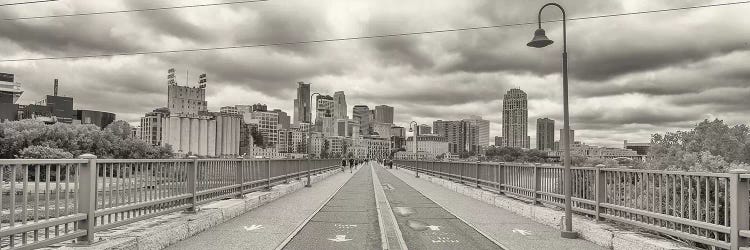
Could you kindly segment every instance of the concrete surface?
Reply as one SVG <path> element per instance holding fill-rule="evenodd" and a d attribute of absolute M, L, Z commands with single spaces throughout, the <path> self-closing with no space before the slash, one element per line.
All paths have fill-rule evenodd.
<path fill-rule="evenodd" d="M 54 245 L 49 248 L 71 250 L 116 249 L 163 249 L 226 221 L 297 190 L 304 188 L 304 178 L 303 180 L 275 186 L 269 192 L 254 192 L 245 195 L 243 199 L 233 199 L 214 202 L 200 206 L 200 211 L 194 214 L 186 214 L 182 212 L 175 212 L 140 221 L 116 228 L 96 233 L 98 242 L 89 247 L 84 247 L 69 245 Z M 312 183 L 316 183 L 333 175 L 340 174 L 341 170 L 333 170 L 311 177 Z"/>
<path fill-rule="evenodd" d="M 562 226 L 564 215 L 563 211 L 537 206 L 488 191 L 420 173 L 420 179 L 414 178 L 414 172 L 400 167 L 394 174 L 451 211 L 455 208 L 457 216 L 464 216 L 461 211 L 473 211 L 465 214 L 467 221 L 481 230 L 497 236 L 491 236 L 510 248 L 529 249 L 524 245 L 545 240 L 531 238 L 525 241 L 520 233 L 511 239 L 520 243 L 500 241 L 506 237 L 502 235 L 509 235 L 508 230 L 518 229 L 532 232 L 530 236 L 534 235 L 532 230 L 537 230 L 539 236 L 546 236 L 552 237 L 552 241 L 545 241 L 549 244 L 555 244 L 555 249 L 585 249 L 570 245 L 571 248 L 566 248 L 567 240 L 559 237 L 559 230 Z M 607 249 L 622 250 L 645 249 L 662 250 L 693 249 L 676 242 L 641 233 L 637 233 L 619 229 L 606 223 L 598 223 L 582 216 L 574 215 L 573 219 L 574 231 L 578 232 L 580 238 L 592 243 L 585 246 L 594 249 Z M 470 198 L 475 202 L 465 203 L 454 202 L 445 198 L 452 197 L 457 200 L 459 196 Z M 502 218 L 507 227 L 513 228 L 498 229 L 496 223 L 492 218 Z M 517 228 L 523 224 L 529 223 L 514 224 L 513 221 L 533 221 L 537 224 L 524 228 Z M 502 208 L 499 213 L 497 209 L 492 209 L 496 215 L 490 215 L 484 210 L 478 212 L 477 208 L 489 208 Z M 555 231 L 545 231 L 550 228 Z"/>

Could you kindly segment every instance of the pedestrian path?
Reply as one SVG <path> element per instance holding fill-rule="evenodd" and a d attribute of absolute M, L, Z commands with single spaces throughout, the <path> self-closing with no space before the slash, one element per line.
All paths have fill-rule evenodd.
<path fill-rule="evenodd" d="M 439 205 L 426 197 L 405 182 L 398 178 L 382 167 L 376 167 L 376 172 L 385 191 L 388 200 L 394 213 L 405 242 L 409 249 L 505 249 L 444 209 Z"/>
<path fill-rule="evenodd" d="M 606 249 L 591 242 L 580 239 L 561 239 L 559 230 L 542 224 L 517 214 L 461 194 L 420 178 L 416 178 L 412 171 L 400 170 L 386 170 L 392 175 L 403 181 L 411 187 L 446 210 L 465 221 L 502 245 L 509 249 L 541 249 L 560 250 L 573 249 L 577 250 L 596 249 Z"/>
<path fill-rule="evenodd" d="M 333 197 L 292 239 L 283 249 L 381 249 L 380 230 L 374 196 L 372 172 L 369 164 L 365 164 Z"/>
<path fill-rule="evenodd" d="M 314 183 L 312 187 L 301 189 L 255 209 L 229 221 L 211 228 L 194 236 L 169 247 L 168 249 L 197 249 L 275 249 L 287 239 L 299 227 L 304 224 L 305 220 L 311 216 L 352 177 L 347 168 L 345 173 L 334 175 L 321 182 Z"/>
<path fill-rule="evenodd" d="M 575 249 L 605 249 L 592 243 L 579 239 L 574 240 L 561 238 L 558 230 L 513 213 L 461 194 L 420 178 L 415 178 L 413 172 L 401 169 L 388 169 L 374 162 L 361 165 L 352 175 L 347 167 L 344 174 L 335 175 L 322 182 L 284 197 L 170 247 L 170 249 L 396 249 L 546 249 L 554 250 Z"/>

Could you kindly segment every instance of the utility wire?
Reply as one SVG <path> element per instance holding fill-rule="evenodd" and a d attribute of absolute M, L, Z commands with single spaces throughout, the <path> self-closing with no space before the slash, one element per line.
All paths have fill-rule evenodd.
<path fill-rule="evenodd" d="M 0 19 L 0 21 L 17 21 L 21 20 L 42 19 L 60 18 L 67 17 L 85 16 L 102 15 L 109 14 L 130 13 L 135 12 L 158 11 L 180 9 L 193 8 L 215 6 L 230 5 L 261 2 L 271 1 L 269 0 L 247 0 L 245 1 L 237 1 L 216 3 L 189 5 L 176 6 L 162 7 L 146 8 L 142 9 L 122 10 L 109 11 L 91 12 L 84 13 L 66 14 L 53 15 L 37 16 L 17 17 L 13 18 L 4 18 Z M 56 0 L 45 0 L 48 1 L 58 1 Z"/>
<path fill-rule="evenodd" d="M 69 56 L 28 58 L 8 59 L 0 60 L 0 62 L 40 61 L 45 60 L 79 59 L 86 58 L 109 57 L 139 55 L 162 54 L 223 50 L 280 46 L 299 45 L 333 42 L 357 40 L 373 39 L 420 35 L 454 32 L 510 27 L 534 25 L 538 22 L 527 22 L 507 24 L 459 28 L 424 31 L 386 34 L 338 38 L 325 39 L 301 41 L 281 42 L 260 44 L 238 45 L 215 47 L 184 49 L 154 51 L 128 52 L 104 54 L 81 55 Z M 737 2 L 733 2 L 693 6 L 663 9 L 633 12 L 570 18 L 570 21 L 595 19 L 656 13 L 706 8 L 750 3 L 750 1 L 741 1 Z M 550 20 L 548 21 L 543 21 L 543 23 L 559 22 L 563 20 Z"/>
<path fill-rule="evenodd" d="M 0 7 L 9 6 L 21 5 L 30 4 L 40 3 L 57 1 L 59 0 L 36 0 L 38 1 L 34 1 L 20 2 L 10 3 L 0 4 Z"/>

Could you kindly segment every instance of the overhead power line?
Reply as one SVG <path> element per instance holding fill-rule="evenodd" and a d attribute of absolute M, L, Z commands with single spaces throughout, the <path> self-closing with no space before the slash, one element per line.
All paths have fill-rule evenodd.
<path fill-rule="evenodd" d="M 312 44 L 344 41 L 374 39 L 432 34 L 476 30 L 513 27 L 518 26 L 535 25 L 537 22 L 527 22 L 507 24 L 459 28 L 411 32 L 386 34 L 350 37 L 300 41 L 280 42 L 259 44 L 237 45 L 217 47 L 195 48 L 170 50 L 129 52 L 101 54 L 47 57 L 7 59 L 0 60 L 0 62 L 10 62 L 31 61 L 75 59 L 122 56 L 159 54 L 224 50 L 250 48 L 268 47 Z M 750 3 L 750 1 L 740 1 L 738 2 L 733 2 L 693 6 L 663 9 L 612 14 L 590 16 L 570 18 L 571 21 L 582 20 L 586 20 L 635 15 L 657 13 L 695 9 L 734 5 L 745 4 Z M 550 20 L 543 23 L 558 22 L 563 20 Z"/>
<path fill-rule="evenodd" d="M 59 1 L 57 0 L 38 0 L 36 1 L 19 2 L 11 3 L 0 4 L 0 7 L 9 6 L 22 5 L 39 3 L 50 2 Z"/>
<path fill-rule="evenodd" d="M 8 18 L 4 18 L 0 19 L 0 21 L 17 21 L 21 20 L 42 19 L 60 18 L 69 17 L 85 16 L 102 15 L 110 14 L 129 13 L 137 12 L 160 11 L 178 9 L 205 7 L 215 6 L 230 5 L 251 3 L 262 2 L 266 2 L 271 0 L 248 0 L 244 1 L 237 1 L 217 3 L 175 6 L 162 7 L 146 8 L 142 9 L 120 10 L 109 11 L 91 12 L 84 13 L 64 14 L 54 15 L 34 16 L 20 17 Z"/>

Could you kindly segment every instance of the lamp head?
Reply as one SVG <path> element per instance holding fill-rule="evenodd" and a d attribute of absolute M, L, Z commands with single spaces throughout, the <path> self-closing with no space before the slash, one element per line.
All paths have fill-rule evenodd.
<path fill-rule="evenodd" d="M 544 29 L 539 28 L 535 31 L 533 39 L 528 43 L 527 42 L 527 46 L 537 48 L 541 48 L 553 44 L 553 41 L 548 38 Z"/>

